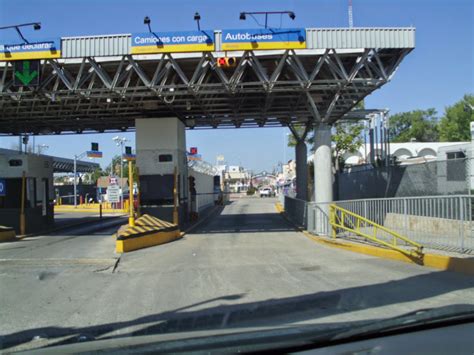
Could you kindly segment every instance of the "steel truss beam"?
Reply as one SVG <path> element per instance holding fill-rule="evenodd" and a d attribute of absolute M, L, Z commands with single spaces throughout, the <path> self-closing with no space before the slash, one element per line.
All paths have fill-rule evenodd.
<path fill-rule="evenodd" d="M 133 129 L 135 118 L 176 116 L 190 128 L 223 127 L 243 127 L 289 125 L 299 122 L 318 122 L 333 123 L 351 109 L 355 104 L 391 78 L 409 49 L 380 50 L 368 48 L 363 51 L 345 52 L 329 49 L 320 54 L 305 53 L 287 50 L 277 54 L 266 55 L 247 50 L 241 55 L 235 68 L 218 67 L 214 53 L 202 53 L 201 57 L 185 58 L 164 53 L 157 59 L 147 60 L 140 56 L 126 55 L 109 61 L 92 57 L 85 57 L 80 60 L 43 60 L 41 86 L 34 88 L 13 86 L 12 63 L 6 63 L 0 70 L 0 134 L 82 132 Z"/>

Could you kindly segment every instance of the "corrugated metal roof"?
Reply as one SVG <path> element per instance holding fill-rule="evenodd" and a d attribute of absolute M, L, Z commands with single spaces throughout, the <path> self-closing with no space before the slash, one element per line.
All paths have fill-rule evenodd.
<path fill-rule="evenodd" d="M 307 49 L 324 49 L 328 48 L 341 49 L 368 48 L 415 48 L 415 28 L 408 28 L 309 28 L 306 30 L 307 34 Z M 94 57 L 107 56 L 118 56 L 131 54 L 131 34 L 118 34 L 116 35 L 67 37 L 62 38 L 62 48 L 61 53 L 63 58 L 77 58 L 90 56 Z M 221 30 L 215 30 L 215 39 L 216 51 L 221 51 L 222 39 L 222 34 Z"/>
<path fill-rule="evenodd" d="M 363 48 L 415 48 L 415 28 L 409 28 L 311 28 L 307 29 L 307 49 L 324 49 L 329 48 L 340 49 Z"/>
<path fill-rule="evenodd" d="M 130 54 L 130 42 L 131 34 L 120 34 L 118 35 L 90 36 L 70 37 L 62 38 L 62 48 L 61 53 L 63 58 L 72 58 L 92 56 L 94 57 L 99 56 L 109 56 L 126 55 Z"/>

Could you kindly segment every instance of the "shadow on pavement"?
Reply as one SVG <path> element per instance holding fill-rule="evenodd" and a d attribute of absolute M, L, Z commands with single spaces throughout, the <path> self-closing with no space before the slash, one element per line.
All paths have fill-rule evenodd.
<path fill-rule="evenodd" d="M 223 214 L 221 210 L 221 213 L 197 228 L 193 233 L 194 234 L 234 233 L 245 233 L 268 232 L 284 232 L 297 230 L 297 228 L 290 224 L 277 213 L 256 213 L 250 214 L 246 213 L 238 214 Z"/>
<path fill-rule="evenodd" d="M 474 287 L 474 278 L 464 275 L 443 271 L 414 276 L 403 279 L 364 286 L 352 287 L 326 292 L 320 292 L 298 296 L 237 304 L 220 304 L 200 310 L 191 310 L 194 307 L 213 302 L 239 300 L 246 294 L 234 294 L 209 300 L 184 307 L 131 320 L 84 327 L 42 327 L 29 329 L 5 335 L 0 338 L 0 346 L 6 348 L 30 341 L 35 336 L 40 335 L 52 341 L 57 338 L 55 345 L 73 342 L 77 342 L 78 335 L 85 334 L 94 338 L 100 337 L 107 338 L 157 334 L 173 332 L 230 328 L 243 329 L 250 326 L 285 326 L 292 322 L 312 320 L 327 316 L 391 305 L 399 305 L 401 315 L 411 310 L 403 308 L 405 303 L 439 296 L 455 291 Z M 120 331 L 120 335 L 106 335 L 115 331 Z M 130 327 L 138 327 L 138 330 L 128 329 Z M 378 318 L 385 318 L 382 312 Z M 67 340 L 59 339 L 66 336 Z"/>

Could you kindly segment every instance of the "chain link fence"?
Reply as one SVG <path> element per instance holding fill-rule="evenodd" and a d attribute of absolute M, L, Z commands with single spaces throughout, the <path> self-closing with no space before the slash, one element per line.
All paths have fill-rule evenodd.
<path fill-rule="evenodd" d="M 463 158 L 461 159 L 450 159 L 438 161 L 433 161 L 416 164 L 385 167 L 360 169 L 355 167 L 346 172 L 337 174 L 335 188 L 335 199 L 340 200 L 347 200 L 369 198 L 401 197 L 416 196 L 459 195 L 470 195 L 471 177 L 471 159 Z"/>

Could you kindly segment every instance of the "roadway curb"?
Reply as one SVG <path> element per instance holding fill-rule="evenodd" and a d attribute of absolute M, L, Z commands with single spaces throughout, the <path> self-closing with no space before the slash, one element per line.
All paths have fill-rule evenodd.
<path fill-rule="evenodd" d="M 71 228 L 77 227 L 79 226 L 88 224 L 92 222 L 97 222 L 101 221 L 103 222 L 111 220 L 118 219 L 124 215 L 120 216 L 116 216 L 104 217 L 101 219 L 98 217 L 92 217 L 92 218 L 85 221 L 78 221 L 77 223 L 73 223 L 65 225 L 55 228 L 49 229 L 42 231 L 34 233 L 23 235 L 17 235 L 16 239 L 21 239 L 26 238 L 33 237 L 45 234 L 49 234 L 54 233 Z M 96 219 L 91 219 L 93 218 L 98 218 Z"/>
<path fill-rule="evenodd" d="M 121 240 L 117 240 L 118 232 L 113 234 L 113 238 L 115 238 L 116 242 L 116 253 L 121 253 L 119 260 L 123 254 L 133 251 L 145 248 L 159 245 L 171 242 L 182 238 L 191 231 L 208 219 L 217 211 L 220 206 L 215 206 L 212 210 L 196 223 L 190 226 L 184 231 L 170 231 L 172 232 L 156 231 L 155 233 L 149 234 L 135 238 Z"/>
<path fill-rule="evenodd" d="M 396 251 L 386 249 L 373 246 L 356 244 L 339 240 L 329 239 L 328 237 L 316 236 L 296 225 L 284 215 L 284 211 L 281 205 L 278 202 L 275 206 L 277 210 L 285 219 L 287 221 L 293 225 L 307 237 L 313 241 L 324 245 L 349 251 L 382 258 L 410 263 L 437 269 L 474 275 L 474 258 L 461 258 L 435 254 L 423 254 L 422 259 L 411 258 Z"/>
<path fill-rule="evenodd" d="M 16 238 L 16 234 L 13 228 L 4 226 L 0 226 L 0 242 L 6 242 L 14 240 Z"/>

